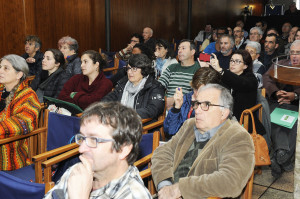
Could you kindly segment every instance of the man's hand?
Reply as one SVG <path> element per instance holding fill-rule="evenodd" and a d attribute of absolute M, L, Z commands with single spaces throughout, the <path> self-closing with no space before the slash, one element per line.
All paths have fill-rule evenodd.
<path fill-rule="evenodd" d="M 282 90 L 280 90 L 276 92 L 276 94 L 278 101 L 279 104 L 290 104 L 291 102 L 295 100 L 295 93 L 293 92 L 289 92 Z"/>
<path fill-rule="evenodd" d="M 28 57 L 26 60 L 27 63 L 35 63 L 35 59 L 31 57 Z"/>
<path fill-rule="evenodd" d="M 92 166 L 90 162 L 85 158 L 81 155 L 80 157 L 81 163 L 77 164 L 73 169 L 68 180 L 68 192 L 69 198 L 73 199 L 78 198 L 78 199 L 89 198 L 90 193 L 91 193 L 93 181 L 93 175 Z"/>
<path fill-rule="evenodd" d="M 183 97 L 182 88 L 178 87 L 177 89 L 176 87 L 176 91 L 174 95 L 175 108 L 178 109 L 180 109 L 183 103 Z"/>
<path fill-rule="evenodd" d="M 160 191 L 158 193 L 158 198 L 161 199 L 176 199 L 181 198 L 181 194 L 179 188 L 179 184 L 177 183 L 175 184 L 170 186 L 166 186 L 160 189 Z"/>

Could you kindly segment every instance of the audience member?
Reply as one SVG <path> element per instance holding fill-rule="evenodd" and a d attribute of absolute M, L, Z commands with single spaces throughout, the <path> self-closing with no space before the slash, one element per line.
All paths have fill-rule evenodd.
<path fill-rule="evenodd" d="M 37 127 L 39 111 L 41 107 L 36 94 L 28 85 L 28 81 L 27 77 L 29 72 L 28 66 L 25 60 L 20 56 L 10 54 L 12 55 L 7 55 L 0 59 L 0 132 L 0 139 L 12 137 L 19 135 L 27 134 Z M 13 170 L 21 168 L 30 164 L 30 160 L 28 156 L 29 149 L 27 140 L 24 139 L 0 146 L 0 170 Z"/>
<path fill-rule="evenodd" d="M 276 34 L 271 34 L 273 33 L 269 34 L 266 37 L 264 45 L 264 51 L 261 52 L 259 59 L 259 61 L 263 63 L 263 64 L 266 68 L 267 71 L 269 68 L 272 64 L 272 59 L 279 55 L 278 51 L 277 49 L 279 45 L 278 44 L 278 39 Z"/>
<path fill-rule="evenodd" d="M 236 26 L 233 31 L 234 38 L 235 42 L 235 46 L 236 50 L 241 49 L 245 49 L 246 44 L 245 41 L 244 35 L 244 31 L 240 26 Z"/>
<path fill-rule="evenodd" d="M 297 32 L 299 28 L 298 26 L 294 26 L 289 33 L 288 42 L 285 46 L 285 53 L 283 54 L 287 54 L 285 55 L 289 54 L 290 47 L 293 42 L 295 39 L 296 32 Z"/>
<path fill-rule="evenodd" d="M 205 48 L 203 52 L 208 54 L 215 53 L 220 51 L 220 46 L 219 41 L 222 35 L 227 34 L 228 34 L 228 31 L 226 27 L 222 27 L 217 29 L 217 41 L 211 43 Z"/>
<path fill-rule="evenodd" d="M 251 137 L 247 131 L 236 121 L 230 119 L 233 105 L 233 99 L 227 89 L 217 84 L 208 84 L 198 90 L 197 100 L 192 104 L 195 111 L 195 117 L 186 121 L 175 136 L 168 142 L 158 147 L 153 153 L 151 170 L 154 182 L 157 188 L 159 198 L 206 198 L 212 196 L 224 198 L 231 197 L 238 197 L 242 192 L 250 176 L 252 175 L 255 163 L 253 142 Z"/>
<path fill-rule="evenodd" d="M 267 34 L 266 35 L 267 31 L 267 22 L 262 20 L 261 20 L 257 22 L 256 22 L 255 26 L 259 28 L 263 31 L 263 40 L 264 40 Z"/>
<path fill-rule="evenodd" d="M 81 117 L 80 134 L 75 134 L 75 140 L 79 147 L 80 156 L 79 157 L 81 161 L 68 169 L 64 174 L 59 182 L 45 195 L 45 199 L 55 198 L 54 195 L 62 195 L 61 198 L 122 198 L 126 199 L 133 198 L 141 198 L 152 199 L 151 195 L 145 187 L 137 169 L 133 164 L 138 155 L 139 145 L 142 135 L 142 125 L 139 116 L 133 110 L 118 103 L 111 102 L 109 103 L 97 103 L 92 105 L 86 109 Z"/>
<path fill-rule="evenodd" d="M 242 20 L 238 20 L 236 23 L 236 26 L 240 26 L 244 31 L 244 37 L 247 38 L 248 38 L 249 34 L 248 33 L 244 28 L 244 22 Z"/>
<path fill-rule="evenodd" d="M 150 59 L 146 55 L 142 54 L 137 54 L 130 57 L 127 67 L 127 76 L 118 81 L 116 86 L 114 90 L 103 98 L 102 101 L 120 101 L 122 104 L 135 109 L 142 119 L 149 118 L 157 119 L 159 115 L 163 114 L 165 104 L 164 99 L 164 89 L 162 85 L 155 79 L 155 72 Z"/>
<path fill-rule="evenodd" d="M 297 128 L 297 122 L 291 129 L 278 125 L 274 123 L 271 124 L 272 131 L 272 135 L 273 148 L 274 154 L 271 160 L 272 175 L 275 177 L 279 177 L 284 171 L 292 171 L 293 169 L 292 157 L 295 151 L 296 144 Z M 267 73 L 264 74 L 263 79 L 263 83 L 266 90 L 267 95 L 269 98 L 270 110 L 273 111 L 276 107 L 289 110 L 298 111 L 300 90 L 300 86 L 296 86 L 279 83 L 270 77 L 270 71 L 275 69 L 273 64 Z M 290 50 L 290 60 L 282 60 L 277 63 L 283 65 L 290 66 L 299 67 L 300 63 L 300 41 L 297 40 L 292 43 Z"/>
<path fill-rule="evenodd" d="M 132 53 L 130 54 L 145 54 L 153 63 L 153 61 L 155 58 L 154 53 L 143 43 L 138 43 L 136 44 L 135 44 L 132 50 Z M 113 82 L 113 87 L 115 87 L 118 81 L 127 76 L 127 69 L 125 65 L 124 67 L 118 70 L 117 74 L 116 74 L 109 79 Z"/>
<path fill-rule="evenodd" d="M 57 98 L 64 85 L 64 83 L 68 81 L 69 76 L 67 75 L 66 74 L 64 69 L 65 67 L 65 61 L 64 56 L 61 51 L 60 51 L 56 49 L 47 49 L 44 55 L 44 58 L 42 62 L 42 68 L 43 70 L 38 73 L 35 77 L 30 86 L 31 86 L 34 91 L 36 91 L 38 98 L 41 103 L 44 102 L 42 97 L 46 96 L 50 97 Z"/>
<path fill-rule="evenodd" d="M 212 35 L 208 37 L 208 38 L 204 40 L 202 44 L 200 50 L 199 48 L 199 52 L 205 51 L 203 50 L 211 43 L 217 41 L 217 29 L 213 29 L 212 31 Z"/>
<path fill-rule="evenodd" d="M 58 48 L 63 54 L 66 60 L 66 69 L 65 67 L 66 75 L 70 76 L 67 78 L 69 78 L 77 74 L 81 74 L 81 61 L 79 57 L 78 56 L 78 50 L 79 46 L 77 41 L 73 38 L 68 36 L 64 36 L 66 37 L 62 37 L 58 42 Z"/>
<path fill-rule="evenodd" d="M 230 60 L 230 66 L 229 70 L 225 70 L 221 68 L 218 59 L 214 54 L 214 59 L 211 59 L 211 63 L 212 67 L 222 75 L 221 82 L 230 90 L 234 100 L 233 112 L 233 116 L 234 116 L 239 120 L 242 112 L 246 109 L 254 106 L 257 102 L 256 97 L 257 99 L 257 93 L 258 81 L 253 73 L 253 69 L 252 59 L 249 53 L 245 50 L 236 50 L 233 54 Z"/>
<path fill-rule="evenodd" d="M 209 38 L 212 34 L 212 27 L 210 23 L 208 23 L 205 25 L 205 29 L 200 31 L 199 32 L 197 36 L 195 37 L 194 42 L 202 42 L 200 43 L 204 42 L 204 40 Z"/>
<path fill-rule="evenodd" d="M 269 30 L 268 28 L 267 35 L 272 33 L 276 35 L 277 36 L 278 46 L 277 51 L 279 55 L 284 54 L 285 47 L 284 49 L 285 42 L 284 41 L 280 36 L 278 32 L 275 28 L 270 28 Z"/>
<path fill-rule="evenodd" d="M 42 70 L 42 65 L 43 53 L 40 51 L 42 43 L 39 37 L 34 35 L 28 35 L 25 40 L 25 54 L 22 55 L 22 56 L 26 61 L 28 65 L 29 69 L 29 76 L 34 75 L 35 75 L 39 72 L 38 71 Z"/>
<path fill-rule="evenodd" d="M 156 72 L 156 76 L 158 77 L 162 76 L 161 75 L 167 67 L 173 64 L 177 64 L 178 62 L 175 57 L 175 54 L 173 49 L 169 43 L 169 42 L 163 39 L 160 39 L 156 41 L 155 54 L 156 58 L 154 66 L 155 66 Z"/>
<path fill-rule="evenodd" d="M 257 27 L 253 27 L 250 29 L 250 33 L 249 40 L 252 41 L 253 41 L 261 43 L 261 40 L 263 36 L 263 33 L 261 29 Z"/>
<path fill-rule="evenodd" d="M 128 60 L 132 53 L 133 47 L 138 43 L 144 43 L 144 39 L 143 36 L 137 33 L 133 33 L 135 34 L 131 35 L 131 39 L 129 45 L 128 43 L 127 47 L 117 52 L 116 51 L 115 57 L 121 60 L 128 61 Z"/>
<path fill-rule="evenodd" d="M 260 55 L 261 51 L 261 47 L 260 43 L 252 41 L 249 41 L 246 46 L 245 50 L 247 50 L 251 56 L 253 65 L 253 72 L 256 77 L 258 81 L 258 88 L 262 88 L 263 85 L 262 76 L 266 71 L 266 69 L 265 67 L 258 59 Z"/>
<path fill-rule="evenodd" d="M 295 40 L 300 40 L 300 29 L 298 29 L 295 35 Z"/>
<path fill-rule="evenodd" d="M 143 33 L 142 33 L 144 40 L 144 42 L 149 49 L 153 52 L 155 51 L 155 44 L 156 40 L 153 37 L 153 30 L 151 28 L 147 27 L 146 26 L 143 30 Z"/>
<path fill-rule="evenodd" d="M 166 118 L 164 121 L 164 132 L 171 136 L 175 135 L 186 120 L 195 116 L 195 112 L 192 106 L 192 102 L 196 100 L 198 91 L 198 89 L 205 85 L 209 83 L 220 83 L 220 74 L 213 69 L 208 67 L 202 67 L 196 71 L 191 82 L 191 86 L 193 90 L 189 93 L 183 95 L 182 90 L 180 87 L 177 88 L 174 97 L 174 107 L 172 107 L 168 113 Z"/>
<path fill-rule="evenodd" d="M 233 35 L 233 31 L 231 27 L 227 27 L 228 33 L 228 35 L 232 36 Z"/>
<path fill-rule="evenodd" d="M 225 70 L 227 70 L 229 69 L 229 65 L 232 53 L 233 53 L 234 47 L 234 41 L 232 37 L 228 35 L 222 35 L 220 39 L 220 52 L 217 52 L 216 55 L 219 61 L 220 66 Z"/>
<path fill-rule="evenodd" d="M 82 62 L 81 66 L 82 74 L 75 75 L 69 80 L 65 84 L 63 88 L 58 97 L 59 99 L 73 103 L 84 109 L 91 104 L 97 101 L 99 101 L 107 94 L 112 90 L 113 86 L 110 80 L 106 78 L 103 72 L 103 68 L 106 66 L 106 62 L 98 52 L 90 50 L 83 53 L 81 58 Z"/>
<path fill-rule="evenodd" d="M 297 9 L 296 4 L 297 3 L 293 2 L 289 5 L 289 9 L 285 11 L 284 15 L 288 16 L 292 16 L 297 17 L 300 15 L 300 11 Z"/>
<path fill-rule="evenodd" d="M 168 110 L 173 106 L 174 102 L 174 101 L 173 97 L 176 90 L 176 88 L 181 87 L 183 95 L 191 91 L 190 85 L 190 81 L 191 81 L 194 74 L 200 67 L 199 63 L 194 61 L 194 56 L 196 47 L 193 41 L 184 39 L 185 40 L 181 40 L 178 49 L 178 58 L 180 62 L 181 63 L 171 65 L 168 67 L 166 69 L 162 74 L 158 81 L 164 86 L 166 90 L 167 104 L 167 110 Z"/>
<path fill-rule="evenodd" d="M 283 41 L 284 41 L 284 45 L 286 45 L 288 42 L 289 33 L 292 28 L 292 26 L 290 22 L 285 22 L 282 26 L 282 35 L 280 36 Z"/>

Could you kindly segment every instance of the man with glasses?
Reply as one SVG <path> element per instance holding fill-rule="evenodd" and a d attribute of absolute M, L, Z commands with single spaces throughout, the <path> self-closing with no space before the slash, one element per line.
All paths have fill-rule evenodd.
<path fill-rule="evenodd" d="M 143 36 L 137 33 L 134 33 L 131 37 L 130 43 L 128 44 L 126 48 L 123 49 L 115 54 L 115 58 L 117 58 L 121 60 L 128 61 L 128 60 L 132 53 L 133 48 L 135 45 L 135 44 L 139 43 L 143 43 L 144 41 Z"/>
<path fill-rule="evenodd" d="M 246 43 L 245 45 L 244 31 L 240 26 L 236 26 L 233 31 L 234 38 L 235 42 L 235 47 L 237 50 L 240 49 L 245 49 Z"/>
<path fill-rule="evenodd" d="M 236 197 L 240 195 L 253 171 L 255 162 L 253 142 L 249 134 L 237 121 L 231 120 L 233 103 L 232 97 L 227 89 L 217 84 L 209 84 L 200 88 L 196 99 L 193 103 L 193 107 L 195 111 L 195 117 L 186 121 L 175 136 L 168 142 L 156 149 L 153 156 L 151 169 L 153 178 L 158 191 L 158 198 L 204 198 L 212 196 L 224 198 L 229 197 Z"/>
<path fill-rule="evenodd" d="M 271 160 L 272 175 L 275 177 L 279 177 L 284 171 L 292 171 L 294 167 L 292 160 L 295 151 L 296 143 L 297 126 L 297 122 L 291 129 L 278 125 L 274 123 L 271 123 L 272 141 L 274 154 Z M 296 86 L 279 83 L 270 77 L 270 71 L 274 69 L 274 63 L 264 75 L 263 78 L 263 84 L 266 89 L 266 91 L 269 101 L 270 108 L 271 112 L 278 107 L 282 109 L 285 109 L 294 111 L 298 111 L 300 90 L 300 86 Z M 290 60 L 280 60 L 278 64 L 287 66 L 300 67 L 300 40 L 297 40 L 292 43 L 290 50 Z"/>
<path fill-rule="evenodd" d="M 81 117 L 80 134 L 75 135 L 75 141 L 79 145 L 80 158 L 81 162 L 76 164 L 67 170 L 58 183 L 43 198 L 97 198 L 102 199 L 113 198 L 117 199 L 142 198 L 152 198 L 148 191 L 145 187 L 137 169 L 133 164 L 137 157 L 139 149 L 139 144 L 142 134 L 142 126 L 140 118 L 134 110 L 124 106 L 119 103 L 111 102 L 107 103 L 97 103 L 90 106 L 84 111 Z"/>

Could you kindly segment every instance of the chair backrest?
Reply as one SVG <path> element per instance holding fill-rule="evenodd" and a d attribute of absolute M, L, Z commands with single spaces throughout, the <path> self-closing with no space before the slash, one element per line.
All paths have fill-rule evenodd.
<path fill-rule="evenodd" d="M 23 180 L 8 174 L 2 171 L 0 171 L 0 197 L 8 199 L 11 198 L 33 199 L 42 199 L 45 193 L 45 185 L 43 184 L 35 183 Z"/>
<path fill-rule="evenodd" d="M 58 148 L 65 145 L 69 144 L 71 139 L 75 134 L 79 133 L 80 127 L 80 118 L 76 117 L 63 115 L 51 112 L 49 113 L 48 124 L 47 147 L 47 151 Z"/>
<path fill-rule="evenodd" d="M 139 155 L 138 159 L 142 158 L 152 153 L 159 145 L 159 133 L 157 130 L 156 132 L 142 135 L 142 139 L 139 145 Z"/>

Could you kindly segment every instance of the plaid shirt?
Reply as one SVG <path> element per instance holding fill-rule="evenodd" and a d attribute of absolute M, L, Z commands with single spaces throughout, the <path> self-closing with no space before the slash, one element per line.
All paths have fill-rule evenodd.
<path fill-rule="evenodd" d="M 147 189 L 144 185 L 139 173 L 138 169 L 134 166 L 129 166 L 128 170 L 124 174 L 124 175 L 119 178 L 112 181 L 103 187 L 99 189 L 92 191 L 89 198 L 92 199 L 131 199 L 135 198 L 152 199 L 151 195 Z M 50 199 L 54 198 L 52 194 L 54 192 L 58 193 L 57 189 L 64 195 L 60 197 L 63 198 L 68 198 L 67 184 L 69 176 L 71 172 L 74 166 L 68 169 L 62 177 L 60 181 L 56 184 L 54 188 L 49 191 L 44 197 L 46 199 Z"/>

